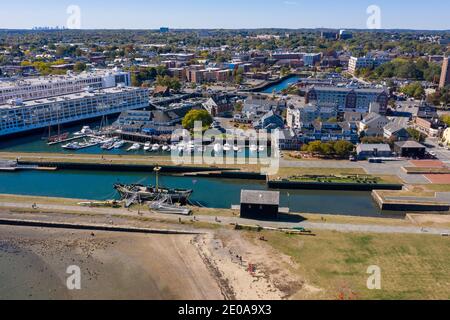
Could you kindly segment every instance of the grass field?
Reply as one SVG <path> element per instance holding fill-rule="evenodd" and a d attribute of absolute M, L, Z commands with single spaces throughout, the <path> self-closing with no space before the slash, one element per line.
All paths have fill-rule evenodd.
<path fill-rule="evenodd" d="M 356 174 L 365 175 L 367 174 L 364 169 L 360 168 L 312 168 L 290 167 L 280 168 L 278 174 L 277 172 L 276 177 L 285 178 L 298 175 L 352 175 Z"/>
<path fill-rule="evenodd" d="M 370 177 L 375 179 L 379 179 L 379 183 L 398 184 L 402 184 L 401 179 L 396 176 L 390 175 L 372 175 L 368 176 L 366 171 L 362 168 L 320 168 L 313 168 L 291 167 L 284 167 L 280 168 L 277 174 L 271 177 L 273 179 L 279 179 L 277 178 L 286 179 L 295 176 L 319 175 L 322 176 L 335 176 L 356 175 L 360 175 Z"/>
<path fill-rule="evenodd" d="M 316 237 L 293 236 L 271 232 L 263 232 L 264 237 L 268 240 L 267 244 L 292 258 L 296 266 L 294 272 L 304 277 L 309 285 L 322 289 L 314 298 L 339 299 L 450 299 L 450 239 L 437 236 L 421 235 L 393 235 L 388 234 L 380 235 L 330 232 L 321 230 Z M 368 266 L 376 265 L 381 268 L 382 276 L 382 290 L 368 290 L 366 284 L 369 276 L 367 272 Z M 257 243 L 261 235 L 248 232 L 247 236 Z"/>

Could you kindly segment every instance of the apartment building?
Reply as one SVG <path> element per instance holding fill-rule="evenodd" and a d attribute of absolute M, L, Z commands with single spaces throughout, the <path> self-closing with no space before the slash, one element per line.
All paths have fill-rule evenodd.
<path fill-rule="evenodd" d="M 327 103 L 336 103 L 341 111 L 353 111 L 365 113 L 369 112 L 371 104 L 375 102 L 380 105 L 379 114 L 385 114 L 387 110 L 389 94 L 385 89 L 369 88 L 358 89 L 341 87 L 326 87 L 312 86 L 305 91 L 305 100 L 306 104 L 314 102 L 322 104 Z"/>
<path fill-rule="evenodd" d="M 383 56 L 371 57 L 373 56 L 368 56 L 364 57 L 351 57 L 349 61 L 348 70 L 351 74 L 355 75 L 357 70 L 365 68 L 367 68 L 371 69 L 376 68 L 387 62 L 391 61 L 391 59 L 387 57 Z"/>
<path fill-rule="evenodd" d="M 443 88 L 448 85 L 450 85 L 450 70 L 449 57 L 445 57 L 443 63 L 441 77 L 440 81 L 439 88 Z"/>
<path fill-rule="evenodd" d="M 305 66 L 315 66 L 316 64 L 317 63 L 321 61 L 322 55 L 321 53 L 308 53 L 303 56 L 303 61 Z"/>
<path fill-rule="evenodd" d="M 302 124 L 308 124 L 320 119 L 323 121 L 328 121 L 329 119 L 336 118 L 338 114 L 337 105 L 330 104 L 324 105 L 311 104 L 304 106 L 290 106 L 287 110 L 287 117 L 286 115 L 287 123 L 288 128 L 301 128 Z"/>

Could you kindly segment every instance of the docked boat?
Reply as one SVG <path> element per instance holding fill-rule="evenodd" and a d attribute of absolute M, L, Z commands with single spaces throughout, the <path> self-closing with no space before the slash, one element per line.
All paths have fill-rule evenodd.
<path fill-rule="evenodd" d="M 130 152 L 132 151 L 136 151 L 140 150 L 141 146 L 140 144 L 136 143 L 135 143 L 126 151 Z"/>
<path fill-rule="evenodd" d="M 250 151 L 253 152 L 257 152 L 258 150 L 258 146 L 254 145 L 251 145 L 250 147 Z"/>
<path fill-rule="evenodd" d="M 150 142 L 146 142 L 144 146 L 144 151 L 150 151 L 151 147 L 151 143 Z"/>
<path fill-rule="evenodd" d="M 153 152 L 159 151 L 160 147 L 159 144 L 154 144 L 151 149 Z"/>
<path fill-rule="evenodd" d="M 62 142 L 68 139 L 69 135 L 69 133 L 65 133 L 61 134 L 49 137 L 48 139 L 48 143 L 51 144 L 55 144 L 61 142 Z"/>
<path fill-rule="evenodd" d="M 121 140 L 117 141 L 115 144 L 114 142 L 113 149 L 120 149 L 125 145 L 125 141 Z"/>
<path fill-rule="evenodd" d="M 63 149 L 70 150 L 79 150 L 83 148 L 83 146 L 79 144 L 81 143 L 76 142 L 72 142 L 62 146 Z"/>
<path fill-rule="evenodd" d="M 179 203 L 186 204 L 193 192 L 193 190 L 177 189 L 173 189 L 162 187 L 146 186 L 138 184 L 124 185 L 126 184 L 117 184 L 113 186 L 119 193 L 122 199 L 127 199 L 134 198 L 140 202 L 147 201 L 154 201 L 162 198 L 162 196 L 170 199 L 172 203 Z"/>
<path fill-rule="evenodd" d="M 161 170 L 160 166 L 154 169 L 156 176 L 156 186 L 146 186 L 139 184 L 133 184 L 129 185 L 121 184 L 115 184 L 114 187 L 119 193 L 122 199 L 126 202 L 125 206 L 128 207 L 132 204 L 137 202 L 138 203 L 153 201 L 154 202 L 174 204 L 178 203 L 183 205 L 188 203 L 188 201 L 194 190 L 168 188 L 159 186 L 159 174 Z"/>
<path fill-rule="evenodd" d="M 166 151 L 165 152 L 170 150 L 170 147 L 168 145 L 164 145 L 162 148 L 162 151 Z"/>
<path fill-rule="evenodd" d="M 76 136 L 82 136 L 92 134 L 94 133 L 92 129 L 88 126 L 83 126 L 81 130 L 82 131 L 76 132 L 73 134 Z"/>
<path fill-rule="evenodd" d="M 258 151 L 260 152 L 264 152 L 265 151 L 265 147 L 263 146 L 259 146 Z"/>
<path fill-rule="evenodd" d="M 238 152 L 240 152 L 240 148 L 237 146 L 233 146 L 233 151 Z"/>

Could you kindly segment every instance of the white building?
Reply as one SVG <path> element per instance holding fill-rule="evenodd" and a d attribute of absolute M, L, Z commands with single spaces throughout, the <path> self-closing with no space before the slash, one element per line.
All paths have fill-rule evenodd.
<path fill-rule="evenodd" d="M 0 105 L 0 136 L 21 133 L 33 130 L 61 124 L 65 124 L 87 119 L 101 117 L 107 115 L 120 113 L 127 110 L 139 109 L 148 107 L 149 103 L 149 94 L 148 89 L 127 87 L 116 87 L 111 88 L 57 96 L 39 100 L 25 101 L 17 100 L 7 104 Z"/>
<path fill-rule="evenodd" d="M 351 57 L 349 61 L 349 65 L 348 69 L 350 73 L 354 75 L 355 74 L 357 70 L 365 68 L 370 68 L 368 69 L 376 68 L 383 64 L 388 62 L 392 60 L 391 59 L 387 57 L 383 56 L 371 57 L 373 56 L 367 56 L 365 57 Z"/>
<path fill-rule="evenodd" d="M 359 134 L 364 133 L 366 137 L 367 136 L 383 136 L 384 134 L 384 127 L 391 122 L 385 117 L 377 113 L 369 113 L 359 124 Z"/>
<path fill-rule="evenodd" d="M 25 78 L 15 81 L 6 81 L 0 82 L 0 104 L 4 104 L 11 100 L 21 100 L 26 101 L 68 94 L 85 91 L 87 87 L 94 89 L 102 89 L 114 87 L 120 84 L 127 86 L 131 86 L 131 77 L 129 72 L 124 72 L 117 70 L 100 70 L 92 72 L 85 72 L 75 75 L 53 76 L 30 78 Z"/>
<path fill-rule="evenodd" d="M 320 119 L 323 121 L 326 121 L 332 118 L 336 118 L 338 114 L 337 105 L 327 104 L 329 105 L 317 105 L 312 104 L 308 105 L 299 107 L 291 106 L 287 109 L 287 117 L 286 115 L 287 123 L 288 128 L 301 128 L 303 124 L 309 124 L 314 122 L 315 120 Z"/>

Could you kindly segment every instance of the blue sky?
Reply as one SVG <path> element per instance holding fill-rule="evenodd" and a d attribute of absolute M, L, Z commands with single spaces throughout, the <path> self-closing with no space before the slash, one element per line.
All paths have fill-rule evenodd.
<path fill-rule="evenodd" d="M 381 9 L 381 28 L 434 29 L 450 29 L 450 1 L 444 0 L 310 0 L 167 0 L 160 1 L 150 0 L 72 0 L 68 1 L 64 0 L 2 0 L 0 7 L 0 28 L 30 28 L 34 26 L 64 26 L 69 16 L 66 12 L 68 5 L 78 5 L 81 10 L 81 26 L 85 29 L 103 28 L 150 29 L 166 26 L 173 28 L 256 28 L 269 27 L 292 28 L 318 28 L 322 27 L 339 28 L 365 28 L 368 17 L 367 6 L 376 5 Z"/>

